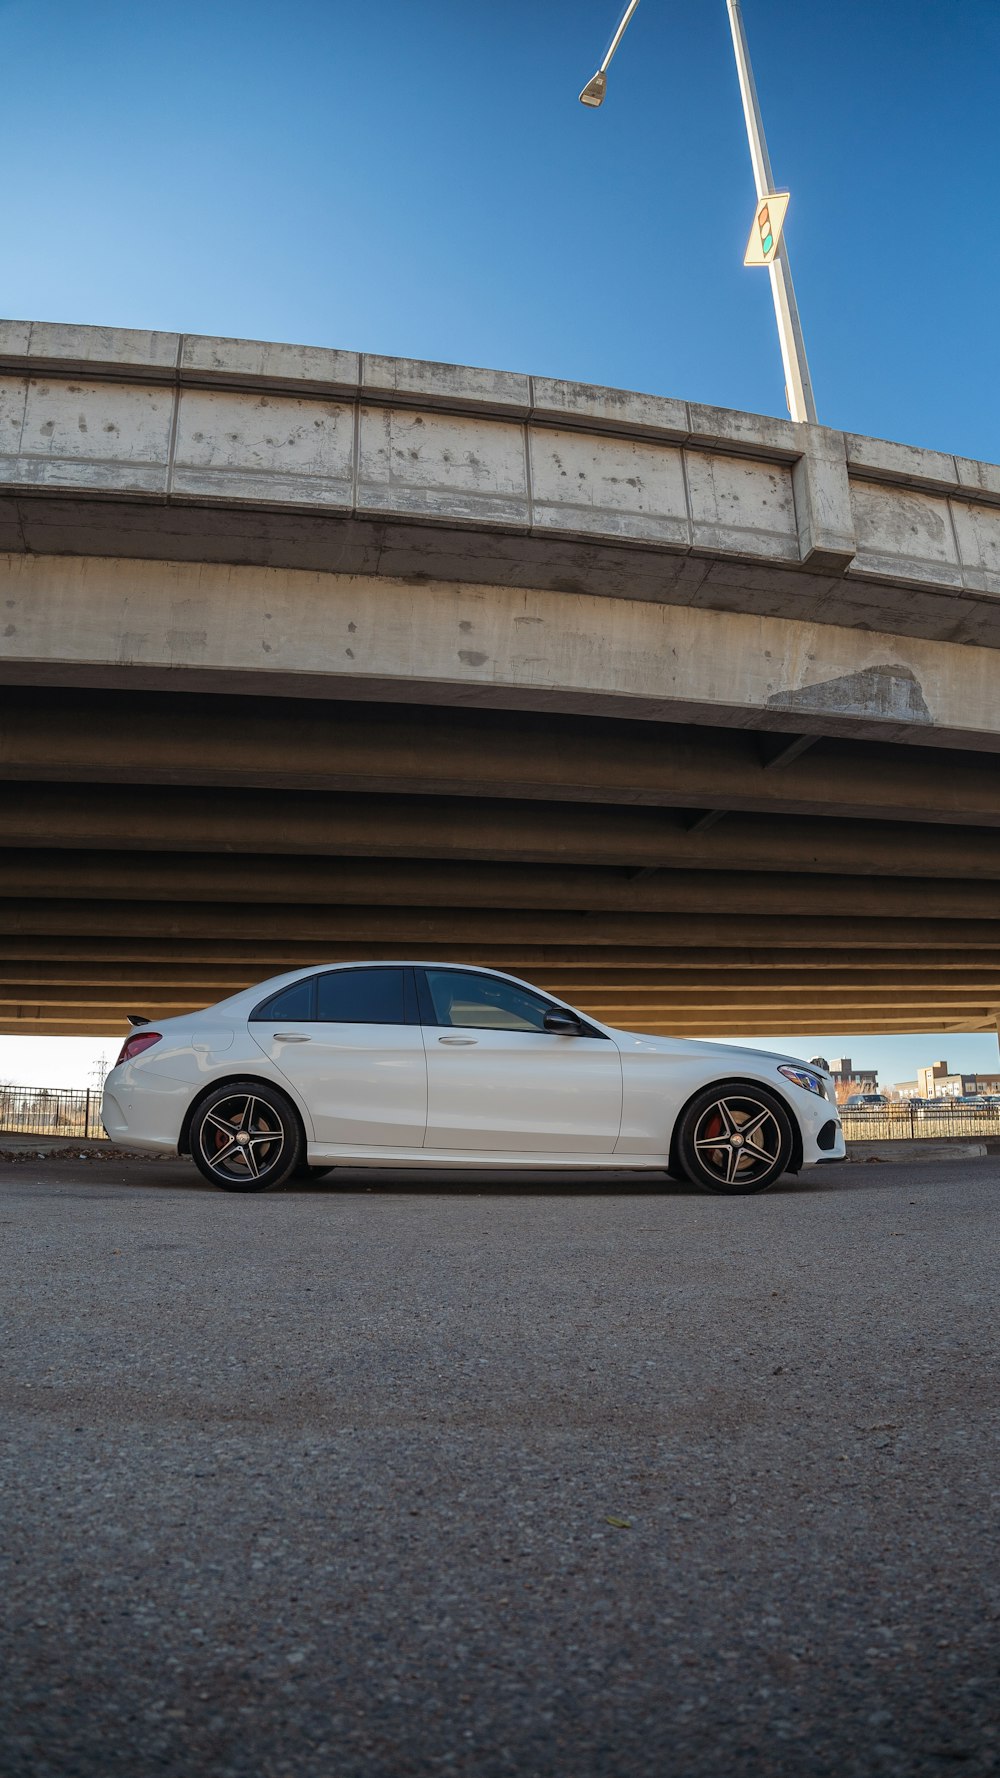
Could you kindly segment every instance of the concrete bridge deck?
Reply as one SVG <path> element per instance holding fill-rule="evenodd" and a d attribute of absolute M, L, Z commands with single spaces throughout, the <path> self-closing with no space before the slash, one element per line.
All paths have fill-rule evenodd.
<path fill-rule="evenodd" d="M 1000 998 L 1000 785 L 1000 467 L 815 427 L 539 378 L 293 346 L 0 322 L 0 1031 L 119 1031 L 125 1010 L 179 1010 L 300 960 L 427 951 L 508 965 L 615 1021 L 691 1034 L 802 1029 L 994 1029 Z"/>

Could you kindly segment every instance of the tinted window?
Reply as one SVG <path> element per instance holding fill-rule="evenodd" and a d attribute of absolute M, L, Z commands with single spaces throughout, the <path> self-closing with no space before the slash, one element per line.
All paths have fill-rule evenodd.
<path fill-rule="evenodd" d="M 551 1004 L 540 997 L 511 983 L 487 976 L 478 976 L 461 972 L 428 969 L 426 978 L 437 1025 L 525 1031 L 543 1031 L 545 1015 Z"/>
<path fill-rule="evenodd" d="M 315 978 L 308 977 L 287 987 L 259 1005 L 250 1015 L 252 1020 L 274 1021 L 289 1020 L 301 1022 L 312 1020 L 312 1001 Z"/>
<path fill-rule="evenodd" d="M 405 1023 L 404 1000 L 404 973 L 402 969 L 387 968 L 383 969 L 356 969 L 328 974 L 318 978 L 318 1019 L 323 1022 L 401 1025 Z"/>

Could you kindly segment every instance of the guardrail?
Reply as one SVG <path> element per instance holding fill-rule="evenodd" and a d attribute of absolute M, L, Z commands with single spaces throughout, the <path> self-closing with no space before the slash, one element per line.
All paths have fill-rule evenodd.
<path fill-rule="evenodd" d="M 0 1142 L 4 1133 L 22 1135 L 52 1135 L 82 1138 L 86 1140 L 106 1139 L 101 1120 L 101 1090 L 35 1089 L 0 1086 Z"/>

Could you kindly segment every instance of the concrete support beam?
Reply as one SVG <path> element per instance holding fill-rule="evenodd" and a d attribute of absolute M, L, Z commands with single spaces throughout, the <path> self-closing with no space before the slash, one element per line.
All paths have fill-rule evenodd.
<path fill-rule="evenodd" d="M 0 849 L 0 896 L 10 902 L 30 897 L 57 908 L 63 898 L 77 905 L 86 900 L 188 905 L 221 903 L 231 908 L 246 904 L 284 906 L 291 922 L 310 908 L 376 909 L 388 921 L 397 910 L 402 924 L 410 917 L 405 910 L 536 910 L 595 918 L 607 914 L 639 919 L 672 916 L 798 916 L 818 899 L 815 879 L 783 873 L 669 871 L 634 880 L 615 870 L 413 860 L 211 857 L 204 855 L 165 854 L 139 858 L 109 853 L 20 852 Z M 829 904 L 850 908 L 852 920 L 1000 920 L 1000 898 L 992 883 L 922 878 L 828 876 L 823 879 L 822 897 Z"/>
<path fill-rule="evenodd" d="M 0 1037 L 110 1037 L 121 1044 L 129 1032 L 124 1017 L 99 1017 L 74 1013 L 52 1017 L 50 1008 L 41 1008 L 41 1017 L 35 1017 L 36 1009 L 26 1005 L 15 1017 L 4 1017 L 0 1007 Z M 646 1032 L 657 1037 L 697 1037 L 701 1038 L 772 1037 L 777 1022 L 786 1030 L 795 1021 L 777 1021 L 770 1012 L 759 1016 L 743 1015 L 730 1021 L 701 1017 L 694 1022 L 673 1021 L 667 1026 L 653 1022 L 630 1022 L 626 1028 Z M 938 1013 L 929 1019 L 914 1017 L 891 1019 L 878 1013 L 873 1017 L 851 1017 L 852 1038 L 898 1032 L 947 1033 L 951 1031 L 985 1031 L 992 1028 L 979 1014 L 970 1012 L 944 1021 Z"/>
<path fill-rule="evenodd" d="M 467 943 L 440 940 L 433 952 L 438 960 L 478 962 L 520 975 L 568 996 L 608 977 L 636 977 L 650 985 L 679 966 L 692 968 L 699 977 L 729 979 L 730 972 L 784 971 L 790 981 L 850 980 L 869 966 L 903 982 L 915 971 L 957 973 L 962 979 L 979 970 L 992 982 L 1000 968 L 1000 946 L 988 946 L 981 955 L 951 945 L 946 934 L 937 947 L 927 944 L 912 952 L 906 949 L 913 932 L 878 956 L 876 946 L 815 946 L 805 940 L 768 946 L 759 931 L 741 944 L 738 930 L 726 942 L 723 922 L 717 922 L 714 943 L 704 937 L 679 950 L 676 930 L 667 944 L 504 943 L 493 940 L 473 954 Z M 111 924 L 101 933 L 66 930 L 37 934 L 15 933 L 6 914 L 0 933 L 0 968 L 31 981 L 25 970 L 39 971 L 37 979 L 77 979 L 61 971 L 80 968 L 86 980 L 104 981 L 117 971 L 173 969 L 196 971 L 195 985 L 216 981 L 215 970 L 241 971 L 240 980 L 248 983 L 319 962 L 360 962 L 373 955 L 369 942 L 326 941 L 320 954 L 315 939 L 265 934 L 235 936 L 228 928 L 203 937 L 154 931 L 139 935 L 122 933 Z"/>
<path fill-rule="evenodd" d="M 996 650 L 781 617 L 564 591 L 491 587 L 471 581 L 410 580 L 287 570 L 12 553 L 0 558 L 0 593 L 6 620 L 0 671 L 8 683 L 170 689 L 313 698 L 421 698 L 428 702 L 613 715 L 690 723 L 764 727 L 847 736 L 1000 747 Z"/>
<path fill-rule="evenodd" d="M 206 787 L 216 791 L 269 789 L 551 802 L 686 809 L 722 808 L 773 815 L 1000 826 L 1000 775 L 992 756 L 893 745 L 824 740 L 780 770 L 767 770 L 757 755 L 753 735 L 722 729 L 688 729 L 649 723 L 591 721 L 479 711 L 448 712 L 420 707 L 404 710 L 341 705 L 323 708 L 284 699 L 272 706 L 231 698 L 208 710 L 200 699 L 97 698 L 80 694 L 42 695 L 20 691 L 7 697 L 0 717 L 0 781 Z"/>
<path fill-rule="evenodd" d="M 972 963 L 965 953 L 951 970 L 924 963 L 924 954 L 888 953 L 883 965 L 867 965 L 834 952 L 827 967 L 814 973 L 805 962 L 788 964 L 789 953 L 761 953 L 756 967 L 722 967 L 706 960 L 724 953 L 701 953 L 707 959 L 695 969 L 666 961 L 656 967 L 621 969 L 598 965 L 589 969 L 569 963 L 536 965 L 507 958 L 502 965 L 515 975 L 531 969 L 538 984 L 565 998 L 601 995 L 609 1004 L 616 997 L 637 1006 L 658 1004 L 678 992 L 728 993 L 734 999 L 783 991 L 791 999 L 879 993 L 894 999 L 899 992 L 926 992 L 928 999 L 985 995 L 992 1005 L 1000 996 L 1000 956 L 994 953 Z M 116 1004 L 148 991 L 208 1002 L 262 979 L 259 962 L 126 962 L 102 955 L 89 962 L 0 959 L 0 998 L 88 997 L 96 1007 L 107 997 Z M 271 973 L 279 973 L 270 958 L 261 966 Z M 285 960 L 289 968 L 300 966 L 293 960 Z"/>
<path fill-rule="evenodd" d="M 757 992 L 731 993 L 724 991 L 665 992 L 656 996 L 640 998 L 623 993 L 609 995 L 596 990 L 576 994 L 572 1002 L 593 1017 L 611 1025 L 629 1027 L 655 1022 L 667 1028 L 689 1023 L 692 1017 L 733 1019 L 769 1017 L 777 1028 L 790 1020 L 793 1027 L 818 1020 L 848 1030 L 853 1016 L 872 1016 L 880 1012 L 891 1018 L 912 1014 L 922 1017 L 937 1013 L 946 1021 L 973 1008 L 984 1021 L 989 1014 L 989 995 L 972 989 L 963 992 L 940 990 L 881 991 L 849 990 L 802 993 L 761 989 Z M 39 1009 L 46 1008 L 54 1015 L 114 1014 L 124 1019 L 129 1012 L 141 1011 L 159 1017 L 173 1017 L 213 1003 L 207 994 L 160 987 L 137 998 L 114 987 L 104 990 L 15 984 L 0 987 L 0 1009 L 34 1008 L 34 1016 L 41 1016 Z"/>
<path fill-rule="evenodd" d="M 453 954 L 464 946 L 469 962 L 488 961 L 492 954 L 522 947 L 571 946 L 580 953 L 592 947 L 676 947 L 679 927 L 675 915 L 651 913 L 565 913 L 544 910 L 311 907 L 232 905 L 221 923 L 214 903 L 11 899 L 0 904 L 0 919 L 8 938 L 105 939 L 112 950 L 129 938 L 217 940 L 221 958 L 232 940 L 288 945 L 301 940 L 313 946 L 313 959 L 323 961 L 323 946 L 368 946 L 372 955 L 433 955 L 444 944 Z M 879 953 L 886 949 L 913 951 L 924 948 L 972 951 L 1000 949 L 1000 918 L 941 918 L 845 917 L 832 922 L 824 915 L 737 913 L 710 915 L 691 913 L 684 916 L 684 934 L 693 946 L 848 949 Z"/>
<path fill-rule="evenodd" d="M 73 789 L 50 783 L 8 783 L 0 789 L 0 848 L 127 849 L 134 854 L 168 852 L 315 857 L 420 858 L 674 869 L 696 869 L 996 879 L 1000 876 L 1000 831 L 858 820 L 841 815 L 813 819 L 728 812 L 724 831 L 694 835 L 679 811 L 608 805 L 514 804 L 466 798 L 369 797 L 297 792 L 160 788 L 155 796 L 140 787 L 95 785 Z"/>

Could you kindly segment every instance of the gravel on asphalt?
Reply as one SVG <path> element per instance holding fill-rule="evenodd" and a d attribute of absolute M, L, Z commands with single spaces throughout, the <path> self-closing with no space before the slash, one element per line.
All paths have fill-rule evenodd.
<path fill-rule="evenodd" d="M 997 1760 L 996 1267 L 999 1161 L 820 1168 L 757 1199 L 713 1198 L 627 1172 L 607 1179 L 341 1173 L 267 1197 L 223 1195 L 183 1163 L 27 1156 L 0 1168 L 4 1308 L 2 1522 L 5 1681 L 0 1691 L 0 1767 L 12 1778 L 124 1778 L 209 1772 L 216 1778 L 666 1778 L 913 1778 L 994 1771 Z"/>

